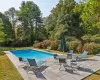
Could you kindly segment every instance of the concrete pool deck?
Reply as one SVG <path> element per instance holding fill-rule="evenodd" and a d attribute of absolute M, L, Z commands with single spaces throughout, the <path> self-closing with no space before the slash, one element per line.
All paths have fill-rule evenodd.
<path fill-rule="evenodd" d="M 9 58 L 15 66 L 23 78 L 25 80 L 67 80 L 65 79 L 72 80 L 80 80 L 96 71 L 100 69 L 100 56 L 96 56 L 92 57 L 85 61 L 81 61 L 81 63 L 80 61 L 82 69 L 78 70 L 78 72 L 79 73 L 75 74 L 69 71 L 65 71 L 63 67 L 62 70 L 59 71 L 59 67 L 61 67 L 57 64 L 56 64 L 54 59 L 52 58 L 47 59 L 46 62 L 46 66 L 43 68 L 41 68 L 40 72 L 35 72 L 35 73 L 31 71 L 29 73 L 24 69 L 18 66 L 22 65 L 21 64 L 16 56 L 14 55 L 9 51 L 4 51 Z M 89 70 L 91 69 L 92 71 Z"/>

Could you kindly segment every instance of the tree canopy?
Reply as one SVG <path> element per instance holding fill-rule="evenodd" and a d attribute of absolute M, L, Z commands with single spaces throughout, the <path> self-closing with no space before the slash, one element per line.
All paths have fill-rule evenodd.
<path fill-rule="evenodd" d="M 33 44 L 35 38 L 35 34 L 36 28 L 40 27 L 41 25 L 42 20 L 41 19 L 41 12 L 39 8 L 35 3 L 31 1 L 26 1 L 28 2 L 23 1 L 21 5 L 20 10 L 18 12 L 18 20 L 21 21 L 24 31 L 24 35 L 23 33 L 25 39 L 30 39 L 31 40 L 31 44 Z"/>
<path fill-rule="evenodd" d="M 7 41 L 11 40 L 13 37 L 12 25 L 11 24 L 9 20 L 4 14 L 0 13 L 0 18 L 2 21 L 0 22 L 4 25 L 2 26 L 4 30 L 3 32 L 6 34 L 6 37 L 5 37 Z"/>
<path fill-rule="evenodd" d="M 84 28 L 87 34 L 88 33 L 94 35 L 94 34 L 98 34 L 98 31 L 100 35 L 100 1 L 98 0 L 87 0 L 84 6 L 84 7 L 81 17 L 83 21 L 84 25 Z"/>

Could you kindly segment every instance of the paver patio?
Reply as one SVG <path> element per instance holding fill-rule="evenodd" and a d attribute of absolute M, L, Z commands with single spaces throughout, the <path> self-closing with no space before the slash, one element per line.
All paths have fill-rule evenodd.
<path fill-rule="evenodd" d="M 80 80 L 85 77 L 91 74 L 99 69 L 100 69 L 100 56 L 95 56 L 91 58 L 88 58 L 90 59 L 84 61 L 80 61 L 79 63 L 81 66 L 81 68 L 77 71 L 79 72 L 75 73 L 71 72 L 71 70 L 67 70 L 65 72 L 65 70 L 62 66 L 62 70 L 59 71 L 59 67 L 61 67 L 57 64 L 56 64 L 54 59 L 52 58 L 47 59 L 46 62 L 46 66 L 42 67 L 41 66 L 41 70 L 40 72 L 36 72 L 34 73 L 33 71 L 29 71 L 27 74 L 26 70 L 25 70 L 22 68 L 18 66 L 21 65 L 21 64 L 16 56 L 14 55 L 9 51 L 5 51 L 6 54 L 18 70 L 24 79 L 25 80 L 67 80 L 65 79 L 72 80 Z"/>

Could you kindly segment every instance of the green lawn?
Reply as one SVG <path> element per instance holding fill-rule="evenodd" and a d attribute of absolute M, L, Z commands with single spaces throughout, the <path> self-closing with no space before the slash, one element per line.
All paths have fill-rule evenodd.
<path fill-rule="evenodd" d="M 100 70 L 97 71 L 91 75 L 83 79 L 84 80 L 100 80 Z"/>
<path fill-rule="evenodd" d="M 0 52 L 0 80 L 23 80 L 23 79 L 17 70 L 8 58 L 5 54 Z"/>
<path fill-rule="evenodd" d="M 33 47 L 0 47 L 0 51 L 7 51 L 12 50 L 25 49 L 31 49 Z"/>

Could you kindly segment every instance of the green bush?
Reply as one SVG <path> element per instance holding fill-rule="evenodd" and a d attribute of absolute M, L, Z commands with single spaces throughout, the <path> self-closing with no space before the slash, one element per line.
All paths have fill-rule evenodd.
<path fill-rule="evenodd" d="M 59 46 L 60 42 L 59 44 L 59 41 L 52 41 L 50 46 L 51 50 L 58 50 Z"/>
<path fill-rule="evenodd" d="M 76 51 L 77 46 L 81 43 L 78 41 L 69 41 L 71 42 L 67 42 L 67 46 L 69 50 L 70 49 Z"/>
<path fill-rule="evenodd" d="M 100 34 L 99 34 L 92 36 L 91 39 L 92 42 L 100 43 Z"/>
<path fill-rule="evenodd" d="M 35 48 L 42 48 L 41 43 L 41 42 L 37 43 L 32 46 Z"/>
<path fill-rule="evenodd" d="M 44 40 L 41 45 L 42 45 L 42 48 L 45 49 L 49 46 L 50 46 L 51 42 L 50 44 L 50 40 Z"/>
<path fill-rule="evenodd" d="M 66 40 L 69 41 L 75 41 L 78 40 L 74 37 L 66 37 Z"/>
<path fill-rule="evenodd" d="M 42 42 L 40 42 L 33 45 L 36 49 L 37 48 L 46 49 L 49 45 L 50 47 L 50 43 L 51 44 L 49 40 L 45 40 Z"/>
<path fill-rule="evenodd" d="M 86 42 L 91 42 L 91 37 L 93 36 L 89 35 L 85 35 L 81 38 Z"/>
<path fill-rule="evenodd" d="M 100 52 L 100 44 L 99 44 L 95 47 L 94 54 L 99 54 Z"/>
<path fill-rule="evenodd" d="M 89 53 L 90 54 L 98 54 L 100 51 L 100 44 L 97 44 L 93 42 L 89 43 L 86 43 L 83 48 L 83 50 L 87 50 Z"/>

